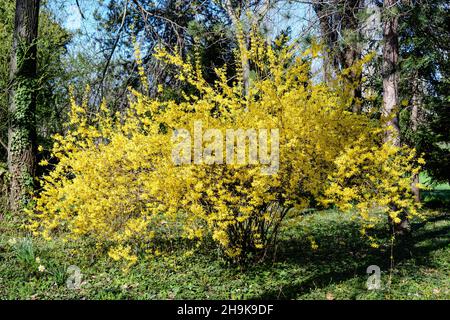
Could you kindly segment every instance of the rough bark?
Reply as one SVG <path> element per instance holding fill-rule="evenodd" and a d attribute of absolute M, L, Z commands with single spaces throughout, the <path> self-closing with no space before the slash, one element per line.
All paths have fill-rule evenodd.
<path fill-rule="evenodd" d="M 386 131 L 385 140 L 396 146 L 400 146 L 400 131 L 398 121 L 397 109 L 398 105 L 398 85 L 399 81 L 398 64 L 399 49 L 398 40 L 398 17 L 394 9 L 396 5 L 396 0 L 384 0 L 384 7 L 383 36 L 383 62 L 382 66 L 383 86 L 383 105 L 382 114 L 386 120 Z"/>
<path fill-rule="evenodd" d="M 36 73 L 37 65 L 36 61 L 37 51 L 36 43 L 38 30 L 39 0 L 16 0 L 16 8 L 10 71 L 11 88 L 9 94 L 9 119 L 8 142 L 8 166 L 11 181 L 10 185 L 9 206 L 12 211 L 18 211 L 27 201 L 32 189 L 35 170 L 35 143 L 36 137 L 35 120 L 36 98 Z"/>
<path fill-rule="evenodd" d="M 326 47 L 323 53 L 323 65 L 324 79 L 325 83 L 329 83 L 332 79 L 333 67 L 333 55 L 332 53 L 333 43 L 335 43 L 336 32 L 333 32 L 333 27 L 332 27 L 330 7 L 322 3 L 322 1 L 318 1 L 316 0 L 313 5 L 314 10 L 319 20 L 319 25 L 323 43 Z"/>
<path fill-rule="evenodd" d="M 399 82 L 398 61 L 399 54 L 398 33 L 398 23 L 397 0 L 384 0 L 384 7 L 383 32 L 383 62 L 382 66 L 383 88 L 383 101 L 382 116 L 386 121 L 385 142 L 390 143 L 397 147 L 401 147 L 400 134 L 400 130 L 398 120 L 398 86 Z M 401 235 L 409 233 L 410 229 L 410 225 L 407 216 L 406 212 L 399 216 L 401 222 L 397 224 L 390 221 L 393 225 L 395 233 Z M 397 210 L 394 206 L 391 210 Z"/>
<path fill-rule="evenodd" d="M 342 52 L 343 56 L 341 59 L 343 65 L 343 69 L 351 68 L 357 61 L 361 55 L 360 43 L 359 45 L 360 37 L 359 38 L 360 31 L 360 24 L 357 15 L 361 6 L 361 0 L 351 0 L 346 7 L 346 12 L 343 13 L 341 22 L 344 33 L 349 32 L 357 35 L 357 42 L 352 41 L 345 39 L 345 44 Z M 352 100 L 352 111 L 356 113 L 361 113 L 361 96 L 362 98 L 361 81 L 362 78 L 361 73 L 351 70 L 347 77 L 347 80 L 350 86 L 349 95 Z"/>

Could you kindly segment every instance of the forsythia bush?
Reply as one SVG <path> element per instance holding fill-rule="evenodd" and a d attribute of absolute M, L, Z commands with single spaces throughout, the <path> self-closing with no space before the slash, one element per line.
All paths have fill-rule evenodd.
<path fill-rule="evenodd" d="M 411 176 L 419 173 L 420 165 L 424 163 L 422 158 L 417 158 L 415 151 L 405 147 L 395 147 L 388 143 L 377 145 L 380 140 L 376 135 L 377 131 L 373 131 L 372 143 L 368 143 L 368 137 L 364 134 L 354 143 L 345 149 L 343 153 L 335 160 L 336 170 L 328 177 L 330 184 L 325 193 L 324 203 L 334 203 L 343 211 L 357 209 L 363 223 L 362 233 L 366 235 L 366 230 L 373 228 L 380 218 L 388 215 L 389 219 L 395 224 L 401 223 L 403 217 L 419 216 L 417 205 L 411 192 Z M 374 238 L 368 235 L 374 247 L 378 246 Z"/>
<path fill-rule="evenodd" d="M 95 117 L 89 116 L 86 104 L 77 105 L 74 100 L 65 136 L 56 136 L 51 155 L 60 161 L 41 182 L 42 187 L 35 199 L 36 205 L 30 212 L 33 231 L 49 239 L 55 233 L 67 239 L 75 239 L 86 236 L 92 237 L 98 244 L 107 246 L 111 257 L 116 260 L 124 259 L 134 264 L 140 252 L 153 252 L 158 238 L 179 237 L 200 241 L 211 237 L 228 257 L 238 261 L 251 253 L 261 252 L 274 241 L 281 222 L 290 208 L 304 209 L 325 198 L 345 209 L 354 204 L 369 221 L 369 211 L 375 206 L 387 208 L 392 201 L 401 209 L 413 209 L 413 203 L 406 195 L 412 154 L 407 150 L 397 150 L 364 138 L 381 129 L 379 123 L 348 111 L 351 103 L 342 88 L 313 81 L 311 74 L 311 50 L 299 56 L 293 46 L 276 49 L 254 36 L 250 52 L 245 52 L 257 72 L 252 78 L 248 94 L 243 93 L 243 78 L 228 80 L 224 67 L 216 70 L 218 80 L 212 86 L 203 79 L 199 65 L 185 62 L 178 56 L 159 51 L 155 57 L 180 68 L 179 79 L 188 83 L 195 89 L 193 94 L 184 93 L 182 102 L 152 99 L 130 89 L 130 106 L 126 114 L 110 114 L 104 103 Z M 225 163 L 219 159 L 229 156 L 224 147 L 227 130 L 240 130 L 257 132 L 276 130 L 280 135 L 267 134 L 268 155 L 253 160 L 248 151 L 244 162 Z M 202 136 L 200 146 L 193 138 L 180 152 L 180 157 L 191 162 L 182 164 L 174 162 L 173 153 L 180 140 Z M 388 212 L 394 219 L 397 212 Z M 279 153 L 272 147 L 279 145 Z M 259 151 L 263 150 L 260 139 Z"/>

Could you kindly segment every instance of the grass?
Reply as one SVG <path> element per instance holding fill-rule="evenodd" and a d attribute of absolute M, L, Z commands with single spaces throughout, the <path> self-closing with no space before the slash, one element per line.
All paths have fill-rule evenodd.
<path fill-rule="evenodd" d="M 420 182 L 429 189 L 421 192 L 422 201 L 424 202 L 426 206 L 433 208 L 438 208 L 443 207 L 450 208 L 450 183 L 433 183 L 431 178 L 425 172 L 420 173 Z"/>
<path fill-rule="evenodd" d="M 394 267 L 391 271 L 389 234 L 385 225 L 377 225 L 377 234 L 383 245 L 377 249 L 372 248 L 359 234 L 360 227 L 350 216 L 334 211 L 316 211 L 301 219 L 295 218 L 288 220 L 282 233 L 276 259 L 242 268 L 229 265 L 217 258 L 214 252 L 205 250 L 189 257 L 179 252 L 173 252 L 167 255 L 140 260 L 137 265 L 126 271 L 119 265 L 87 243 L 79 244 L 33 239 L 17 231 L 17 220 L 5 214 L 0 222 L 0 299 L 7 299 L 450 299 L 450 215 L 442 211 L 433 211 L 427 221 L 414 221 L 412 238 L 396 246 L 394 250 Z M 366 287 L 367 278 L 366 269 L 369 265 L 378 265 L 381 269 L 382 290 L 368 291 Z M 67 289 L 66 282 L 69 275 L 66 271 L 69 265 L 76 265 L 83 272 L 81 289 Z M 311 248 L 311 237 L 319 244 L 316 250 Z M 46 266 L 45 272 L 39 272 L 38 265 Z M 18 239 L 16 244 L 11 244 L 12 237 Z"/>

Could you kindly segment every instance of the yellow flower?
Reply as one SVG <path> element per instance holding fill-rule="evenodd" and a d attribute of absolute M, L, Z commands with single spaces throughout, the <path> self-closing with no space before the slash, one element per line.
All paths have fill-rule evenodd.
<path fill-rule="evenodd" d="M 129 110 L 112 118 L 106 104 L 102 102 L 101 111 L 93 117 L 88 111 L 88 101 L 83 101 L 80 106 L 72 99 L 67 129 L 64 135 L 55 136 L 51 153 L 58 161 L 54 169 L 42 178 L 40 193 L 35 199 L 35 210 L 29 210 L 31 231 L 49 240 L 55 230 L 68 230 L 57 234 L 66 241 L 90 235 L 100 247 L 108 238 L 108 254 L 114 260 L 135 264 L 140 253 L 153 247 L 152 241 L 156 231 L 173 242 L 174 234 L 200 242 L 212 238 L 229 257 L 238 259 L 243 252 L 243 240 L 261 249 L 268 241 L 264 238 L 271 230 L 262 231 L 274 218 L 270 207 L 276 202 L 285 203 L 287 207 L 307 208 L 312 200 L 346 210 L 358 210 L 364 225 L 375 224 L 373 210 L 378 209 L 387 215 L 389 204 L 414 214 L 415 203 L 408 196 L 411 172 L 416 167 L 412 150 L 382 144 L 379 137 L 384 125 L 371 119 L 366 115 L 349 112 L 352 106 L 348 95 L 346 75 L 337 75 L 336 84 L 319 83 L 310 77 L 312 62 L 307 54 L 301 57 L 292 46 L 276 50 L 261 37 L 252 34 L 252 49 L 240 52 L 260 71 L 252 78 L 249 95 L 244 96 L 242 69 L 235 80 L 230 82 L 226 67 L 216 69 L 216 83 L 208 83 L 202 74 L 202 68 L 198 64 L 185 62 L 181 56 L 158 50 L 154 57 L 179 69 L 179 79 L 196 90 L 181 93 L 185 99 L 161 101 L 130 89 Z M 173 160 L 173 128 L 184 128 L 193 138 L 196 130 L 194 124 L 202 122 L 204 130 L 215 129 L 225 137 L 228 130 L 260 133 L 264 130 L 278 129 L 279 154 L 276 174 L 261 174 L 270 164 L 271 157 L 258 155 L 259 160 L 242 164 L 237 161 L 209 164 L 202 161 L 177 165 Z M 139 47 L 133 37 L 139 75 L 145 90 L 147 83 Z M 230 141 L 236 148 L 231 156 L 224 152 L 224 157 L 238 158 L 238 139 Z M 195 141 L 189 140 L 187 153 L 193 161 L 198 156 L 191 148 Z M 314 44 L 311 52 L 315 55 L 320 52 L 320 45 Z M 203 141 L 200 146 L 202 156 L 206 145 L 209 141 Z M 359 62 L 353 71 L 360 72 L 363 66 Z M 272 138 L 268 137 L 266 146 L 272 146 Z M 311 247 L 316 250 L 318 244 L 311 240 Z M 245 150 L 244 159 L 251 158 Z"/>

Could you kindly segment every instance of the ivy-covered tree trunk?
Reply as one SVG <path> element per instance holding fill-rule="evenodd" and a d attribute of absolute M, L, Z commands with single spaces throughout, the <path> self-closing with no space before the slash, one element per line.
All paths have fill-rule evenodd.
<path fill-rule="evenodd" d="M 33 186 L 33 179 L 35 170 L 36 136 L 35 120 L 36 98 L 36 73 L 37 65 L 36 61 L 37 51 L 36 40 L 37 42 L 39 8 L 40 0 L 16 0 L 16 5 L 12 51 L 10 69 L 10 78 L 11 82 L 9 98 L 9 119 L 8 142 L 8 167 L 10 174 L 9 206 L 12 211 L 18 211 L 27 201 Z"/>

